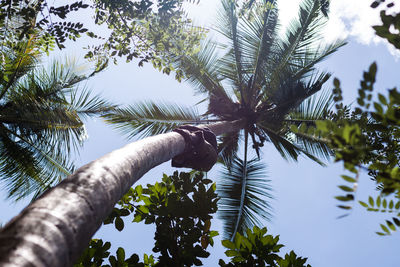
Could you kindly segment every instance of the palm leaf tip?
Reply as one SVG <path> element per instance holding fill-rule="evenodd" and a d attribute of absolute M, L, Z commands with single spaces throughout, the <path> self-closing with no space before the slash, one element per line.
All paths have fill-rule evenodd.
<path fill-rule="evenodd" d="M 269 221 L 272 216 L 272 209 L 269 201 L 273 198 L 271 191 L 270 180 L 266 179 L 265 168 L 267 167 L 257 159 L 253 159 L 244 164 L 243 160 L 235 157 L 229 170 L 226 167 L 217 186 L 217 193 L 220 198 L 219 203 L 218 217 L 224 221 L 224 238 L 230 239 L 234 234 L 236 227 L 238 221 L 239 223 L 238 232 L 243 233 L 245 229 L 253 227 L 255 225 L 261 225 L 265 221 Z M 246 176 L 245 190 L 242 190 L 243 182 L 243 172 L 246 165 Z M 243 191 L 245 195 L 243 204 L 241 207 L 241 200 Z M 241 208 L 241 218 L 238 218 Z"/>

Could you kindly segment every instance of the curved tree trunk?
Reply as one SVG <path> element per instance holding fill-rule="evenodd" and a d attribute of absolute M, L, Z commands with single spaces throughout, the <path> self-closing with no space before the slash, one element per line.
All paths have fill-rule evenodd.
<path fill-rule="evenodd" d="M 117 202 L 139 178 L 152 168 L 183 152 L 185 147 L 184 139 L 179 133 L 172 132 L 151 137 L 129 144 L 122 148 L 114 151 L 80 168 L 72 175 L 25 208 L 21 213 L 4 226 L 0 233 L 0 266 L 47 266 L 51 267 L 64 266 L 71 266 L 79 257 L 82 252 L 87 246 L 91 238 L 100 227 L 103 221 L 110 213 Z M 207 125 L 216 135 L 240 129 L 244 126 L 242 120 L 230 122 L 223 122 Z"/>

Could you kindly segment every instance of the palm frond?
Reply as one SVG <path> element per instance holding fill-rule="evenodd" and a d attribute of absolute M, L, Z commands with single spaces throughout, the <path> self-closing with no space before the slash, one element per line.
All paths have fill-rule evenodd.
<path fill-rule="evenodd" d="M 315 120 L 322 120 L 327 119 L 333 105 L 333 101 L 332 96 L 328 90 L 324 90 L 322 93 L 311 96 L 300 104 L 296 109 L 289 113 L 285 122 L 289 131 L 285 134 L 292 142 L 299 146 L 305 151 L 313 155 L 315 155 L 326 160 L 330 159 L 333 153 L 329 148 L 325 141 L 317 136 L 310 136 L 300 131 L 291 132 L 290 130 L 293 124 L 298 127 L 305 125 L 301 127 L 315 127 Z"/>
<path fill-rule="evenodd" d="M 222 76 L 226 79 L 230 80 L 233 85 L 235 85 L 234 89 L 239 100 L 244 104 L 246 101 L 244 91 L 245 78 L 244 75 L 245 74 L 242 57 L 242 45 L 243 41 L 238 34 L 238 26 L 239 20 L 235 1 L 229 0 L 222 0 L 222 7 L 219 12 L 218 21 L 218 26 L 217 30 L 224 36 L 225 36 L 230 44 L 230 48 L 226 54 L 218 62 L 220 67 L 219 70 Z"/>
<path fill-rule="evenodd" d="M 239 131 L 237 132 L 231 132 L 224 134 L 219 137 L 219 141 L 220 141 L 218 146 L 219 162 L 223 163 L 229 170 L 232 166 L 232 162 L 236 157 L 239 146 L 240 138 L 240 133 Z"/>
<path fill-rule="evenodd" d="M 34 143 L 34 141 L 15 133 L 3 126 L 0 126 L 0 152 L 1 156 L 0 171 L 1 182 L 8 193 L 8 197 L 18 200 L 23 198 L 33 193 L 40 194 L 50 186 L 60 181 L 68 175 L 73 169 L 72 164 L 67 161 L 65 154 L 57 153 L 56 144 L 51 145 L 40 143 Z"/>
<path fill-rule="evenodd" d="M 318 75 L 316 73 L 313 77 L 309 78 L 307 82 L 296 80 L 291 79 L 291 76 L 289 79 L 280 81 L 279 89 L 271 96 L 271 100 L 275 103 L 280 114 L 286 114 L 292 110 L 297 108 L 303 101 L 319 91 L 322 87 L 325 82 L 327 82 L 330 77 L 330 73 L 322 73 Z"/>
<path fill-rule="evenodd" d="M 256 92 L 256 88 L 259 89 L 265 78 L 265 73 L 268 62 L 273 56 L 275 52 L 274 46 L 275 48 L 276 35 L 278 27 L 278 11 L 275 5 L 276 0 L 273 0 L 258 6 L 255 8 L 250 10 L 246 18 L 242 18 L 239 30 L 238 28 L 240 39 L 243 39 L 242 46 L 242 55 L 245 68 L 247 73 L 252 76 L 250 85 L 246 89 L 247 99 L 254 101 L 257 96 L 260 92 Z M 253 106 L 257 103 L 250 103 L 250 106 Z"/>
<path fill-rule="evenodd" d="M 69 101 L 70 109 L 78 114 L 82 118 L 97 115 L 103 115 L 115 109 L 117 106 L 105 100 L 99 95 L 92 96 L 90 91 L 84 88 L 76 88 L 76 87 L 72 90 Z"/>
<path fill-rule="evenodd" d="M 26 41 L 22 41 L 18 42 L 15 46 L 0 52 L 2 60 L 0 66 L 0 100 L 4 97 L 8 91 L 16 85 L 22 77 L 31 71 L 36 66 L 38 61 L 39 51 L 34 47 L 34 43 L 35 39 L 33 37 Z"/>
<path fill-rule="evenodd" d="M 302 102 L 299 106 L 289 113 L 285 121 L 291 123 L 298 125 L 303 122 L 306 123 L 317 120 L 325 119 L 327 114 L 330 112 L 333 105 L 333 99 L 330 90 L 323 90 L 321 93 L 313 95 Z"/>
<path fill-rule="evenodd" d="M 201 123 L 201 117 L 198 115 L 197 110 L 191 107 L 183 107 L 176 104 L 158 103 L 148 101 L 131 105 L 126 108 L 118 108 L 102 116 L 106 122 L 114 125 L 116 129 L 120 130 L 122 133 L 127 134 L 130 139 L 138 135 L 142 137 L 154 135 L 167 132 L 172 130 L 183 124 L 196 124 Z"/>
<path fill-rule="evenodd" d="M 291 70 L 293 74 L 293 79 L 300 79 L 305 78 L 312 74 L 316 71 L 316 65 L 324 60 L 329 56 L 337 51 L 342 46 L 346 45 L 346 42 L 342 40 L 338 40 L 328 45 L 321 45 L 316 48 L 310 49 L 305 52 L 302 57 L 299 56 L 297 60 L 291 63 Z"/>
<path fill-rule="evenodd" d="M 279 47 L 274 59 L 270 66 L 271 72 L 268 78 L 268 90 L 273 90 L 270 92 L 264 92 L 269 96 L 277 87 L 281 78 L 287 75 L 289 69 L 294 66 L 299 65 L 299 62 L 304 61 L 307 55 L 313 57 L 316 48 L 315 45 L 322 37 L 319 33 L 325 19 L 320 10 L 320 0 L 303 0 L 300 6 L 298 18 L 292 21 L 287 28 L 286 38 L 281 39 L 281 41 L 278 45 Z"/>
<path fill-rule="evenodd" d="M 181 56 L 175 59 L 174 67 L 183 71 L 188 82 L 193 85 L 197 92 L 202 93 L 210 94 L 211 93 L 216 93 L 216 91 L 221 91 L 217 94 L 226 94 L 225 90 L 220 83 L 221 82 L 221 78 L 219 74 L 217 60 L 216 43 L 209 40 L 206 40 L 202 42 L 200 50 L 198 53 L 190 56 Z"/>
<path fill-rule="evenodd" d="M 233 236 L 238 220 L 239 222 L 238 232 L 243 233 L 244 230 L 253 226 L 262 224 L 264 220 L 270 220 L 271 216 L 271 207 L 269 201 L 273 198 L 271 194 L 271 188 L 269 184 L 270 180 L 266 179 L 265 170 L 265 165 L 256 159 L 251 160 L 244 164 L 243 160 L 236 158 L 232 161 L 232 166 L 229 170 L 225 169 L 222 176 L 217 184 L 217 193 L 220 198 L 219 202 L 218 217 L 224 221 L 224 239 L 229 239 Z M 243 192 L 244 194 L 244 204 L 240 212 L 240 204 Z M 245 178 L 243 177 L 243 173 L 247 174 Z M 239 214 L 243 215 L 238 219 Z M 245 189 L 241 188 L 245 184 Z M 243 179 L 245 179 L 245 183 L 243 183 Z M 246 164 L 246 171 L 244 169 Z"/>
<path fill-rule="evenodd" d="M 290 138 L 285 138 L 283 134 L 277 133 L 270 129 L 265 125 L 259 124 L 258 126 L 264 131 L 269 140 L 275 147 L 284 159 L 298 161 L 298 156 L 302 154 L 314 161 L 323 166 L 325 165 L 317 156 L 312 153 L 314 151 L 307 151 L 307 149 L 296 144 Z"/>

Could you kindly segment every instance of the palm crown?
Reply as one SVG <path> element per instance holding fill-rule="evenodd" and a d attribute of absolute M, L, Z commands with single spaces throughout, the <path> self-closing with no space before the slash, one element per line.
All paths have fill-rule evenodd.
<path fill-rule="evenodd" d="M 3 44 L 0 55 L 0 178 L 10 197 L 18 199 L 34 193 L 38 195 L 50 186 L 65 177 L 73 170 L 73 166 L 68 157 L 71 148 L 80 144 L 86 135 L 82 117 L 103 113 L 114 107 L 98 97 L 90 97 L 89 92 L 83 88 L 79 88 L 79 84 L 90 76 L 101 70 L 105 65 L 100 64 L 96 70 L 89 75 L 82 75 L 77 72 L 73 64 L 63 64 L 55 62 L 48 70 L 42 68 L 39 61 L 41 54 L 37 41 L 40 36 L 34 34 L 27 40 L 13 40 L 11 35 L 2 40 Z"/>
<path fill-rule="evenodd" d="M 193 109 L 164 104 L 160 105 L 153 102 L 141 103 L 106 115 L 106 120 L 111 123 L 116 123 L 118 127 L 132 136 L 138 134 L 149 135 L 167 132 L 182 124 L 198 124 L 213 121 L 222 121 L 243 120 L 243 130 L 224 134 L 220 139 L 219 151 L 220 161 L 227 167 L 218 187 L 220 218 L 225 220 L 225 236 L 231 238 L 236 234 L 270 216 L 270 206 L 268 201 L 270 197 L 268 181 L 263 173 L 264 166 L 258 162 L 260 148 L 266 142 L 271 142 L 284 158 L 296 160 L 301 153 L 322 165 L 320 158 L 330 157 L 330 151 L 324 144 L 291 131 L 291 127 L 297 127 L 303 123 L 310 123 L 323 118 L 329 108 L 331 97 L 327 94 L 321 94 L 318 98 L 314 95 L 331 76 L 327 73 L 316 71 L 315 65 L 342 46 L 343 42 L 339 41 L 329 45 L 322 45 L 319 32 L 325 21 L 326 4 L 321 5 L 320 0 L 303 0 L 298 17 L 289 24 L 283 36 L 279 35 L 278 14 L 274 1 L 252 1 L 241 8 L 234 0 L 222 0 L 222 7 L 218 19 L 217 31 L 225 37 L 224 41 L 218 42 L 205 41 L 196 55 L 176 58 L 175 67 L 182 71 L 198 93 L 204 94 L 208 103 L 208 111 L 200 116 Z M 251 160 L 247 159 L 249 138 L 258 158 Z M 244 139 L 244 155 L 241 160 L 238 156 L 239 141 Z"/>

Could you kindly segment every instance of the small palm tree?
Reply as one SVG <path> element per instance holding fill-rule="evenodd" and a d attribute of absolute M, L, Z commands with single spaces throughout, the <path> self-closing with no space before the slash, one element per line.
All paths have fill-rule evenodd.
<path fill-rule="evenodd" d="M 102 69 L 106 65 L 100 66 L 90 75 L 80 75 L 72 64 L 62 64 L 55 61 L 47 71 L 40 64 L 40 53 L 35 35 L 28 40 L 8 43 L 9 47 L 3 46 L 0 52 L 1 59 L 0 66 L 0 180 L 8 192 L 8 196 L 17 200 L 34 193 L 36 197 L 46 189 L 63 179 L 73 171 L 73 165 L 68 158 L 71 147 L 77 147 L 85 138 L 86 134 L 82 118 L 96 114 L 101 115 L 113 107 L 99 97 L 90 97 L 89 92 L 83 88 L 78 88 L 80 83 Z"/>
<path fill-rule="evenodd" d="M 238 232 L 259 223 L 260 219 L 270 219 L 270 207 L 268 200 L 271 196 L 269 190 L 268 180 L 262 178 L 263 165 L 257 162 L 260 156 L 260 147 L 270 141 L 284 158 L 296 160 L 300 153 L 321 164 L 321 159 L 330 157 L 330 152 L 326 145 L 291 131 L 291 127 L 297 127 L 303 123 L 310 123 L 323 118 L 330 106 L 330 98 L 328 94 L 323 94 L 318 98 L 312 97 L 331 76 L 327 73 L 316 71 L 315 65 L 337 50 L 344 43 L 339 41 L 323 47 L 319 32 L 325 21 L 326 4 L 321 5 L 320 0 L 304 0 L 300 6 L 299 17 L 290 23 L 282 37 L 279 33 L 278 15 L 274 0 L 263 3 L 259 1 L 251 1 L 241 10 L 233 0 L 223 0 L 217 28 L 225 39 L 220 42 L 204 42 L 199 53 L 193 56 L 182 56 L 176 59 L 175 66 L 184 73 L 188 80 L 195 88 L 197 93 L 204 94 L 208 103 L 208 111 L 200 116 L 193 109 L 151 102 L 132 105 L 125 109 L 119 109 L 105 116 L 107 121 L 116 125 L 131 137 L 139 134 L 146 136 L 167 132 L 183 124 L 204 124 L 217 121 L 227 121 L 244 120 L 243 129 L 223 134 L 220 139 L 219 152 L 220 161 L 226 165 L 224 176 L 219 185 L 219 215 L 225 222 L 225 236 L 231 238 Z M 256 159 L 248 160 L 249 138 L 258 156 Z M 239 141 L 244 139 L 243 158 L 238 157 Z"/>

